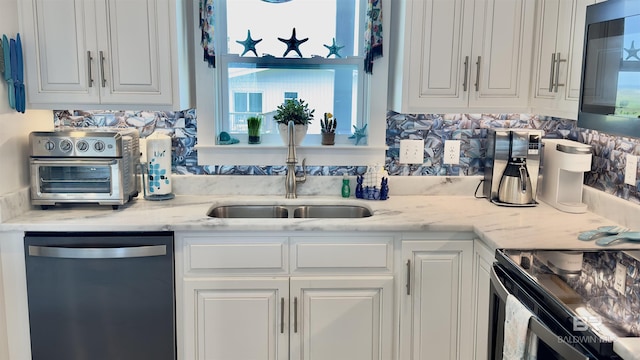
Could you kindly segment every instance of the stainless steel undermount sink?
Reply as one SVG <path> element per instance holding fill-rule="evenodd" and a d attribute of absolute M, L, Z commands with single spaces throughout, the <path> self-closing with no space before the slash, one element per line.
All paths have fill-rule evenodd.
<path fill-rule="evenodd" d="M 289 212 L 287 207 L 274 205 L 224 205 L 213 207 L 209 210 L 207 215 L 211 217 L 222 218 L 287 218 Z"/>
<path fill-rule="evenodd" d="M 367 207 L 359 205 L 348 205 L 291 205 L 287 206 L 283 205 L 220 205 L 211 207 L 206 215 L 217 218 L 360 218 L 369 217 L 373 215 L 372 211 Z"/>
<path fill-rule="evenodd" d="M 293 218 L 360 218 L 373 216 L 371 210 L 363 206 L 353 205 L 307 205 L 294 208 Z"/>

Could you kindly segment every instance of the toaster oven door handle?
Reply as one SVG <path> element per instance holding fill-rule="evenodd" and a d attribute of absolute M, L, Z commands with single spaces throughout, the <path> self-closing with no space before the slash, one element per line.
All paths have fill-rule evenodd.
<path fill-rule="evenodd" d="M 32 158 L 30 163 L 37 165 L 63 166 L 74 166 L 103 165 L 113 165 L 117 164 L 118 160 L 116 159 L 58 159 L 49 159 Z"/>

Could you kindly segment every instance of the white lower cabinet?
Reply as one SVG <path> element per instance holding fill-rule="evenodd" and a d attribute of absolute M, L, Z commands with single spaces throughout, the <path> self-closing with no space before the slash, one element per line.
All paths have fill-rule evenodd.
<path fill-rule="evenodd" d="M 473 275 L 473 285 L 474 297 L 473 307 L 475 336 L 474 341 L 475 357 L 471 358 L 477 360 L 488 360 L 489 334 L 486 332 L 489 327 L 490 285 L 490 278 L 491 270 L 495 257 L 493 251 L 480 240 L 474 240 Z"/>
<path fill-rule="evenodd" d="M 394 281 L 392 264 L 394 245 L 394 236 L 351 234 L 312 236 L 290 236 L 283 235 L 265 236 L 241 234 L 218 236 L 191 233 L 176 235 L 176 275 L 179 360 L 392 360 L 394 329 Z"/>
<path fill-rule="evenodd" d="M 405 269 L 403 293 L 400 299 L 400 359 L 408 360 L 439 359 L 437 360 L 456 359 L 461 360 L 473 358 L 472 279 L 473 240 L 469 239 L 437 240 L 427 238 L 405 241 L 403 236 L 402 247 L 402 259 Z"/>
<path fill-rule="evenodd" d="M 237 360 L 257 359 L 272 360 L 288 360 L 288 347 L 289 339 L 288 330 L 284 330 L 285 322 L 285 302 L 288 309 L 289 289 L 289 280 L 286 276 L 266 279 L 256 278 L 249 279 L 225 278 L 185 279 L 184 290 L 187 299 L 184 304 L 185 322 L 185 339 L 191 340 L 185 342 L 184 359 L 214 359 Z"/>

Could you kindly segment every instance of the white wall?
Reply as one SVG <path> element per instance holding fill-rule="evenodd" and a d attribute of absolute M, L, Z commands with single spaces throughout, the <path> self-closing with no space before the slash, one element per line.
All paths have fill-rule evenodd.
<path fill-rule="evenodd" d="M 29 185 L 28 170 L 28 133 L 34 130 L 49 130 L 53 128 L 53 116 L 51 111 L 41 110 L 27 110 L 25 114 L 19 113 L 9 107 L 7 91 L 7 84 L 2 77 L 0 81 L 0 196 L 17 190 Z M 15 38 L 19 28 L 18 21 L 17 0 L 0 0 L 0 36 L 5 33 L 8 38 Z M 30 39 L 22 39 L 23 43 Z"/>

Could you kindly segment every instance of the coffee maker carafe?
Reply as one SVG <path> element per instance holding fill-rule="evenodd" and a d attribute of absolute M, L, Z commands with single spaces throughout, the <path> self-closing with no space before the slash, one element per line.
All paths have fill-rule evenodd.
<path fill-rule="evenodd" d="M 503 206 L 537 206 L 536 197 L 540 163 L 541 139 L 543 134 L 541 130 L 519 129 L 489 129 L 485 167 L 483 193 L 486 198 L 495 204 Z"/>

